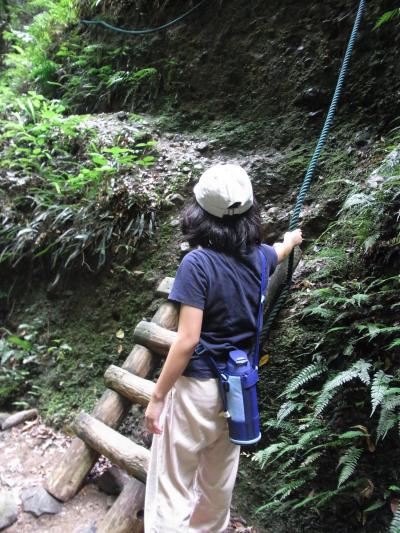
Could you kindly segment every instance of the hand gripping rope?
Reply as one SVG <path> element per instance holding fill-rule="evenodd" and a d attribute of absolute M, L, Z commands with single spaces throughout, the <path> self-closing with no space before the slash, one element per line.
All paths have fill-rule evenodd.
<path fill-rule="evenodd" d="M 318 141 L 299 192 L 289 226 L 289 232 L 297 228 L 300 212 L 311 183 L 318 159 L 324 145 L 331 126 L 343 86 L 349 63 L 365 7 L 365 0 L 360 0 L 359 6 L 350 37 L 339 74 L 338 79 L 332 100 Z M 285 301 L 288 295 L 292 282 L 294 253 L 292 252 L 289 258 L 286 283 L 283 285 L 279 295 L 271 309 L 262 331 L 261 338 L 261 346 L 264 344 L 268 337 L 274 321 Z"/>

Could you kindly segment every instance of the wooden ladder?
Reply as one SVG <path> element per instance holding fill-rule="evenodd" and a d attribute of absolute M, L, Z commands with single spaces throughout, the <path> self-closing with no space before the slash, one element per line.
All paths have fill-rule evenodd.
<path fill-rule="evenodd" d="M 137 326 L 134 333 L 135 345 L 121 368 L 112 364 L 106 371 L 104 377 L 107 389 L 97 403 L 91 415 L 81 412 L 71 425 L 77 437 L 72 442 L 47 480 L 46 489 L 54 496 L 64 502 L 75 496 L 101 453 L 132 476 L 125 485 L 121 493 L 97 528 L 98 533 L 137 533 L 143 531 L 143 515 L 145 483 L 150 453 L 147 449 L 133 442 L 116 431 L 134 402 L 146 407 L 155 384 L 144 378 L 150 374 L 159 355 L 166 355 L 175 336 L 178 318 L 178 306 L 171 302 L 163 302 L 150 322 L 141 321 Z M 165 278 L 157 288 L 156 295 L 160 297 L 168 297 L 174 278 Z"/>
<path fill-rule="evenodd" d="M 146 407 L 155 384 L 144 378 L 150 374 L 157 359 L 166 355 L 176 334 L 179 306 L 166 300 L 160 306 L 150 322 L 141 321 L 135 329 L 134 338 L 136 344 L 122 366 L 122 368 L 112 365 L 105 371 L 104 378 L 107 389 L 97 403 L 91 415 L 83 412 L 78 415 L 72 426 L 77 436 L 73 441 L 48 479 L 45 488 L 58 499 L 65 502 L 75 496 L 101 453 L 132 476 L 102 521 L 97 527 L 97 533 L 138 533 L 143 531 L 143 513 L 146 476 L 150 454 L 149 450 L 133 442 L 116 431 L 134 402 Z M 267 311 L 286 279 L 287 271 L 287 260 L 276 269 L 270 280 L 266 303 Z M 157 296 L 167 298 L 175 278 L 168 277 L 163 279 L 156 291 Z M 294 267 L 298 264 L 301 254 L 298 250 L 294 260 Z"/>

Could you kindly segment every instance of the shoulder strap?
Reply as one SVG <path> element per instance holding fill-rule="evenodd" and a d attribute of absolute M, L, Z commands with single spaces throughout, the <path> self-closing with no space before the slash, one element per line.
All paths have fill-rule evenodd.
<path fill-rule="evenodd" d="M 263 322 L 263 313 L 265 298 L 267 275 L 266 268 L 267 270 L 267 264 L 265 255 L 262 251 L 260 245 L 257 249 L 261 260 L 261 271 L 260 292 L 258 313 L 257 320 L 257 326 L 255 343 L 254 352 L 253 363 L 253 367 L 257 369 L 258 368 L 260 345 L 260 339 Z"/>
<path fill-rule="evenodd" d="M 252 365 L 256 370 L 258 368 L 260 344 L 260 339 L 263 322 L 263 313 L 267 280 L 267 260 L 259 245 L 257 248 L 261 261 L 261 270 L 260 289 L 259 304 L 256 325 L 256 336 L 254 348 L 254 353 Z M 201 347 L 201 352 L 198 352 L 199 355 L 205 355 L 209 365 L 216 375 L 219 377 L 222 382 L 227 380 L 227 378 L 219 368 L 212 356 L 199 343 L 198 347 Z"/>

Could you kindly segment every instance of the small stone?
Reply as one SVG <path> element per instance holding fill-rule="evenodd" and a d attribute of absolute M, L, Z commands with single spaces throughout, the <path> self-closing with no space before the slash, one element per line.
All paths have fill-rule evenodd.
<path fill-rule="evenodd" d="M 274 206 L 272 207 L 270 207 L 266 212 L 267 215 L 272 216 L 277 215 L 278 211 L 279 213 L 279 208 Z"/>
<path fill-rule="evenodd" d="M 184 203 L 185 201 L 184 197 L 180 194 L 178 193 L 174 193 L 176 194 L 172 194 L 169 199 L 174 205 L 178 205 Z"/>
<path fill-rule="evenodd" d="M 375 189 L 380 187 L 384 181 L 385 181 L 383 176 L 382 176 L 378 173 L 373 173 L 368 179 L 366 182 L 367 186 L 368 186 Z"/>
<path fill-rule="evenodd" d="M 110 495 L 119 495 L 121 492 L 125 483 L 129 477 L 128 475 L 116 466 L 112 466 L 107 470 L 98 478 L 96 480 L 96 485 L 104 492 Z"/>
<path fill-rule="evenodd" d="M 316 111 L 309 112 L 308 115 L 310 118 L 314 118 L 317 117 L 323 113 L 323 111 L 324 110 L 320 109 Z"/>
<path fill-rule="evenodd" d="M 58 514 L 62 509 L 61 503 L 52 496 L 41 486 L 37 486 L 25 489 L 21 492 L 21 496 L 24 511 L 31 513 L 38 517 L 45 513 L 50 514 Z"/>
<path fill-rule="evenodd" d="M 191 168 L 186 166 L 182 168 L 181 171 L 182 172 L 186 174 L 188 174 L 191 170 Z"/>
<path fill-rule="evenodd" d="M 136 270 L 134 271 L 132 272 L 134 273 L 132 273 L 134 277 L 140 277 L 144 276 L 145 272 L 144 271 Z"/>
<path fill-rule="evenodd" d="M 97 531 L 96 523 L 95 521 L 91 521 L 88 525 L 83 527 L 80 526 L 76 529 L 75 529 L 73 533 L 96 533 Z"/>
<path fill-rule="evenodd" d="M 180 223 L 180 220 L 178 219 L 174 219 L 170 222 L 170 226 L 173 227 L 178 227 Z"/>
<path fill-rule="evenodd" d="M 201 142 L 195 147 L 198 152 L 203 153 L 209 150 L 210 146 L 208 142 L 204 141 L 202 142 Z"/>
<path fill-rule="evenodd" d="M 0 492 L 0 529 L 6 528 L 10 526 L 17 521 L 18 511 L 18 507 L 19 501 L 15 493 L 11 491 L 6 492 Z"/>
<path fill-rule="evenodd" d="M 359 148 L 367 145 L 368 143 L 368 136 L 366 132 L 362 131 L 361 132 L 357 132 L 355 135 L 354 142 L 357 148 L 358 147 Z"/>

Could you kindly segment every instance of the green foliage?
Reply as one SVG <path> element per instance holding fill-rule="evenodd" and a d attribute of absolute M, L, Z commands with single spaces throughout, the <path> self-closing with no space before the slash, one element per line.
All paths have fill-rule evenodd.
<path fill-rule="evenodd" d="M 2 34 L 9 45 L 9 51 L 6 55 L 4 62 L 7 67 L 3 81 L 15 90 L 24 90 L 28 81 L 35 83 L 37 88 L 50 95 L 59 65 L 49 58 L 50 49 L 54 46 L 54 42 L 65 29 L 78 21 L 77 7 L 79 3 L 72 0 L 32 0 L 20 6 L 17 4 L 12 7 L 12 16 L 9 29 Z M 27 16 L 33 17 L 31 23 L 23 25 L 23 31 L 19 30 L 21 19 L 25 21 Z"/>
<path fill-rule="evenodd" d="M 340 458 L 338 466 L 342 467 L 339 477 L 338 482 L 338 487 L 344 484 L 354 472 L 356 468 L 362 453 L 362 449 L 352 447 Z"/>
<path fill-rule="evenodd" d="M 376 23 L 373 29 L 377 29 L 391 20 L 396 17 L 400 17 L 400 7 L 391 10 L 384 13 L 383 13 Z"/>
<path fill-rule="evenodd" d="M 343 204 L 339 218 L 320 238 L 308 263 L 311 269 L 316 264 L 320 270 L 311 274 L 305 282 L 306 289 L 293 293 L 291 306 L 294 310 L 277 335 L 285 336 L 288 326 L 299 329 L 298 322 L 307 335 L 290 345 L 290 358 L 304 363 L 283 381 L 280 405 L 273 406 L 275 417 L 264 421 L 270 432 L 270 446 L 254 454 L 254 460 L 268 472 L 269 498 L 258 512 L 297 512 L 301 509 L 316 510 L 323 514 L 328 505 L 346 505 L 350 509 L 354 498 L 363 503 L 365 521 L 384 505 L 387 510 L 390 497 L 388 486 L 397 481 L 398 460 L 400 445 L 400 390 L 398 298 L 400 279 L 396 265 L 398 245 L 400 196 L 398 187 L 400 170 L 398 152 L 396 149 L 375 172 L 380 178 L 379 187 L 355 187 Z M 337 470 L 336 479 L 327 479 L 326 473 Z M 271 358 L 274 359 L 272 339 Z M 282 355 L 280 350 L 276 357 L 280 359 Z"/>
<path fill-rule="evenodd" d="M 69 41 L 62 43 L 55 55 L 55 59 L 62 62 L 62 70 L 58 78 L 58 82 L 62 88 L 63 97 L 69 101 L 73 109 L 94 111 L 110 106 L 111 102 L 119 101 L 121 106 L 126 108 L 127 103 L 131 102 L 131 109 L 140 104 L 142 106 L 155 97 L 158 90 L 158 72 L 156 68 L 149 67 L 134 71 L 122 70 L 118 68 L 118 63 L 127 59 L 131 51 L 129 46 L 113 47 L 105 43 L 96 43 L 86 44 L 81 37 L 72 35 Z"/>
<path fill-rule="evenodd" d="M 393 517 L 392 524 L 391 522 L 390 529 L 390 533 L 399 533 L 400 531 L 400 505 L 398 505 L 397 509 Z"/>
<path fill-rule="evenodd" d="M 342 387 L 343 385 L 356 378 L 360 379 L 364 384 L 368 385 L 370 381 L 369 372 L 371 364 L 361 359 L 354 363 L 351 367 L 336 374 L 325 383 L 320 393 L 315 402 L 315 414 L 316 416 L 320 415 L 332 399 L 338 389 Z"/>
<path fill-rule="evenodd" d="M 63 357 L 64 354 L 71 351 L 71 347 L 60 340 L 55 339 L 49 343 L 43 343 L 39 335 L 40 323 L 40 319 L 33 324 L 20 324 L 15 335 L 10 332 L 10 331 L 3 329 L 0 335 L 0 405 L 4 405 L 17 395 L 20 396 L 24 393 L 29 393 L 32 389 L 35 376 L 40 372 L 42 367 L 49 365 Z"/>
<path fill-rule="evenodd" d="M 152 165 L 156 158 L 154 141 L 141 138 L 129 145 L 123 138 L 119 140 L 121 145 L 101 145 L 94 131 L 88 129 L 82 122 L 86 117 L 63 116 L 64 108 L 60 101 L 50 101 L 34 92 L 12 98 L 8 90 L 4 90 L 0 95 L 7 102 L 6 115 L 1 121 L 0 139 L 1 167 L 8 172 L 0 180 L 6 194 L 1 197 L 0 261 L 15 265 L 23 259 L 35 260 L 47 256 L 51 266 L 58 272 L 56 282 L 64 270 L 78 264 L 85 265 L 91 270 L 97 270 L 105 264 L 109 252 L 131 255 L 140 239 L 153 234 L 154 224 L 154 211 L 161 201 L 157 194 L 156 184 L 150 183 L 148 187 L 137 187 L 135 179 L 141 168 Z"/>
<path fill-rule="evenodd" d="M 287 386 L 283 394 L 287 395 L 297 390 L 305 385 L 309 382 L 322 374 L 326 371 L 326 365 L 322 362 L 318 362 L 312 364 L 301 370 L 301 371 Z"/>

